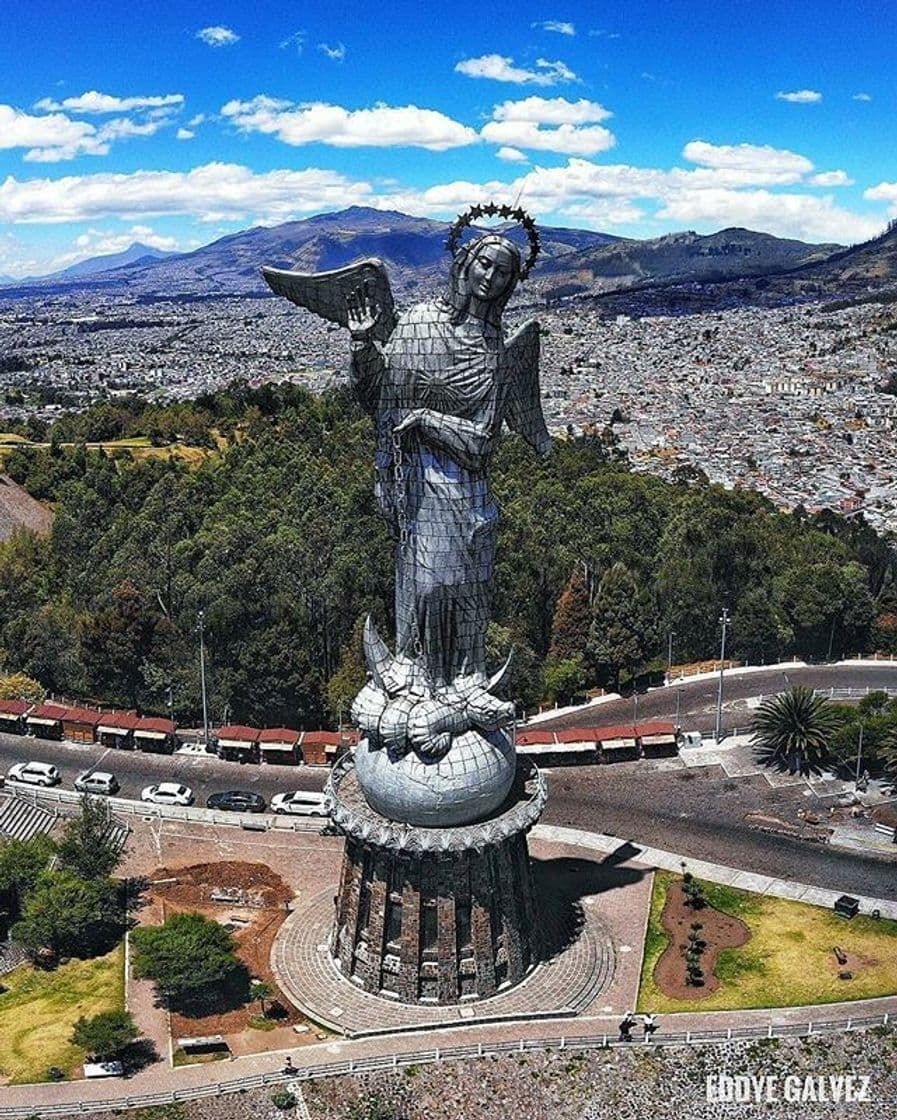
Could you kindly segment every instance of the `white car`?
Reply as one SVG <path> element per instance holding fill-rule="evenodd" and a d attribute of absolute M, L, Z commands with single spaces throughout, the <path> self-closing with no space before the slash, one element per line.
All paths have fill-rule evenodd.
<path fill-rule="evenodd" d="M 85 771 L 75 779 L 74 786 L 79 792 L 104 795 L 113 795 L 119 791 L 120 786 L 113 773 L 101 771 Z"/>
<path fill-rule="evenodd" d="M 194 802 L 194 794 L 190 787 L 169 781 L 145 787 L 141 794 L 141 800 L 161 805 L 170 805 L 189 806 Z"/>
<path fill-rule="evenodd" d="M 6 776 L 7 780 L 48 787 L 60 784 L 62 779 L 57 768 L 51 764 L 33 761 L 14 764 L 8 771 Z"/>
<path fill-rule="evenodd" d="M 276 794 L 270 800 L 270 811 L 277 814 L 289 814 L 324 817 L 328 815 L 328 809 L 326 797 L 321 793 L 306 791 L 296 791 L 292 792 Z"/>

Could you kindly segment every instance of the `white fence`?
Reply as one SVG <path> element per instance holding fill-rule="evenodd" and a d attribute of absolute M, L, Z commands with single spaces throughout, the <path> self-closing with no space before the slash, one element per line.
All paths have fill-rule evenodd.
<path fill-rule="evenodd" d="M 190 806 L 165 806 L 122 798 L 106 798 L 114 814 L 152 819 L 166 819 L 188 821 L 211 825 L 226 825 L 261 831 L 275 830 L 286 831 L 318 831 L 327 823 L 326 818 L 303 817 L 273 814 L 250 814 L 230 813 Z M 83 795 L 75 791 L 37 787 L 12 781 L 7 783 L 7 788 L 18 797 L 36 804 L 50 803 L 58 806 L 61 812 L 79 807 Z"/>
<path fill-rule="evenodd" d="M 252 1075 L 242 1078 L 150 1094 L 123 1096 L 119 1098 L 93 1101 L 82 1098 L 73 1102 L 42 1104 L 35 1100 L 28 1106 L 0 1107 L 0 1120 L 26 1120 L 37 1113 L 41 1118 L 165 1105 L 266 1087 L 270 1085 L 405 1068 L 410 1066 L 546 1050 L 581 1052 L 634 1044 L 619 1041 L 615 1034 L 598 1034 L 584 1037 L 554 1037 L 431 1049 L 359 1059 L 349 1059 Z M 880 1015 L 832 1020 L 717 1030 L 674 1032 L 660 1031 L 652 1045 L 694 1045 L 763 1038 L 805 1037 L 847 1031 L 880 1028 L 891 1030 L 889 1012 Z"/>

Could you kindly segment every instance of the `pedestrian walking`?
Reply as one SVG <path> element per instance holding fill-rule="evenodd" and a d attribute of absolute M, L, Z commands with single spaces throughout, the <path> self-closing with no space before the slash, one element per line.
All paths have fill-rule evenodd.
<path fill-rule="evenodd" d="M 656 1020 L 656 1015 L 649 1013 L 642 1016 L 644 1035 L 644 1041 L 649 1042 L 658 1028 L 658 1024 Z"/>
<path fill-rule="evenodd" d="M 636 1021 L 635 1017 L 631 1011 L 627 1011 L 619 1025 L 619 1042 L 632 1042 L 632 1028 Z"/>
<path fill-rule="evenodd" d="M 292 1060 L 291 1056 L 288 1055 L 285 1060 L 284 1069 L 281 1071 L 285 1074 L 290 1075 L 294 1073 L 294 1069 Z"/>

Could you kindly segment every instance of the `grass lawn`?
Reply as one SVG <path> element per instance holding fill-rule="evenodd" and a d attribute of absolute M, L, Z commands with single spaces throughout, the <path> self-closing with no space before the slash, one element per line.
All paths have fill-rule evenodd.
<path fill-rule="evenodd" d="M 0 432 L 0 443 L 7 444 L 26 443 L 29 441 L 24 437 L 17 434 Z"/>
<path fill-rule="evenodd" d="M 162 458 L 167 459 L 176 458 L 182 461 L 189 467 L 199 467 L 207 459 L 216 453 L 209 449 L 181 443 L 175 443 L 155 448 L 149 444 L 132 446 L 130 450 L 135 459 L 142 460 L 153 458 Z"/>
<path fill-rule="evenodd" d="M 124 1006 L 124 943 L 105 956 L 85 961 L 75 959 L 53 971 L 39 971 L 27 964 L 0 978 L 7 991 L 0 995 L 0 1073 L 15 1083 L 46 1081 L 49 1066 L 57 1066 L 68 1073 L 83 1061 L 83 1052 L 69 1041 L 74 1024 L 81 1015 L 89 1017 L 106 1010 L 122 1010 Z"/>
<path fill-rule="evenodd" d="M 886 996 L 897 993 L 897 921 L 859 916 L 847 921 L 826 909 L 701 881 L 709 905 L 743 920 L 751 928 L 751 938 L 741 947 L 721 951 L 716 970 L 721 987 L 700 1000 L 671 999 L 658 988 L 654 978 L 654 966 L 669 942 L 660 920 L 668 886 L 680 877 L 660 870 L 655 874 L 638 1003 L 639 1010 L 657 1012 L 693 1011 L 807 1005 Z M 838 980 L 839 969 L 832 949 L 836 946 L 848 954 L 853 980 Z"/>
<path fill-rule="evenodd" d="M 198 1064 L 204 1064 L 227 1060 L 230 1058 L 230 1050 L 225 1050 L 187 1054 L 182 1048 L 178 1047 L 173 1050 L 173 1064 L 175 1068 Z"/>

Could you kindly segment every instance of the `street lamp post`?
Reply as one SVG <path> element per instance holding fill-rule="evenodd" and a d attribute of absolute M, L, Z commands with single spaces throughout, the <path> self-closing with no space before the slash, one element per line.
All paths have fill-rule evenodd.
<path fill-rule="evenodd" d="M 675 636 L 674 632 L 670 631 L 668 637 L 668 655 L 667 659 L 668 665 L 668 677 L 671 670 L 672 664 L 672 657 L 673 639 Z"/>
<path fill-rule="evenodd" d="M 717 711 L 715 737 L 717 744 L 722 740 L 722 714 L 724 679 L 724 670 L 726 643 L 726 634 L 729 618 L 727 609 L 723 608 L 719 621 L 722 629 L 719 677 L 717 705 Z"/>
<path fill-rule="evenodd" d="M 681 705 L 681 699 L 683 690 L 682 686 L 678 686 L 676 690 L 676 705 L 675 728 L 678 733 L 681 727 L 680 719 Z"/>
<path fill-rule="evenodd" d="M 200 654 L 201 688 L 203 714 L 204 746 L 207 753 L 209 749 L 209 732 L 207 698 L 205 666 L 204 625 L 204 613 L 201 609 L 198 613 L 198 626 L 200 641 Z"/>

